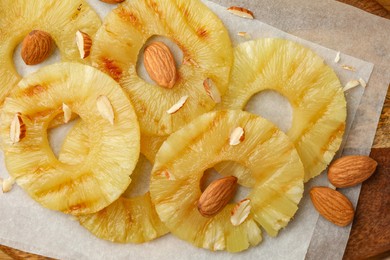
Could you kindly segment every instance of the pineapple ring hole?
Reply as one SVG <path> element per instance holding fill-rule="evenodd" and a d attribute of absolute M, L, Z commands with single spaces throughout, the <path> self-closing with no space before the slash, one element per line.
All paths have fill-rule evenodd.
<path fill-rule="evenodd" d="M 272 90 L 264 90 L 252 96 L 247 103 L 244 110 L 263 117 L 267 119 L 276 125 L 285 133 L 289 131 L 292 125 L 293 111 L 291 104 L 287 98 L 276 91 Z"/>
<path fill-rule="evenodd" d="M 59 160 L 59 155 L 63 144 L 69 132 L 78 121 L 79 120 L 71 120 L 70 122 L 59 125 L 49 129 L 47 129 L 47 136 L 49 144 L 53 153 L 58 160 Z"/>
<path fill-rule="evenodd" d="M 200 188 L 202 192 L 214 181 L 227 176 L 220 173 L 214 168 L 213 167 L 206 170 L 205 170 L 200 182 Z M 230 202 L 231 203 L 237 203 L 247 198 L 250 192 L 250 188 L 244 186 L 240 184 L 240 180 L 239 178 L 237 189 L 235 194 Z M 228 162 L 231 163 L 233 162 Z"/>
<path fill-rule="evenodd" d="M 132 180 L 129 186 L 126 190 L 122 195 L 122 197 L 129 198 L 134 198 L 136 197 L 145 195 L 149 190 L 152 168 L 153 168 L 153 164 L 141 153 L 135 169 L 131 175 Z"/>
<path fill-rule="evenodd" d="M 38 70 L 43 67 L 47 66 L 51 64 L 57 63 L 61 61 L 61 57 L 59 47 L 58 49 L 54 41 L 53 44 L 53 51 L 51 55 L 44 61 L 39 64 L 35 65 L 26 65 L 24 61 L 21 56 L 22 42 L 16 46 L 16 47 L 13 54 L 13 58 L 14 66 L 18 74 L 22 77 L 24 77 Z"/>
<path fill-rule="evenodd" d="M 162 42 L 166 44 L 169 48 L 173 55 L 175 62 L 177 70 L 179 70 L 183 60 L 183 52 L 177 44 L 167 37 L 154 35 L 156 36 L 154 36 L 150 37 L 145 43 L 139 52 L 136 66 L 136 70 L 139 77 L 143 79 L 146 82 L 152 85 L 158 86 L 150 77 L 144 66 L 144 49 L 149 45 L 154 42 Z"/>

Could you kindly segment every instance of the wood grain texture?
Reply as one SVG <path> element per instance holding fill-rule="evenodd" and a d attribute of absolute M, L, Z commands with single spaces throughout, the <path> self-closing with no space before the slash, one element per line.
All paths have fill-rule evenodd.
<path fill-rule="evenodd" d="M 373 148 L 389 148 L 390 146 L 390 84 L 388 90 L 384 105 L 379 122 L 373 146 Z"/>
<path fill-rule="evenodd" d="M 355 217 L 344 257 L 345 260 L 364 259 L 381 256 L 381 257 L 390 256 L 390 168 L 390 148 L 382 148 L 378 149 L 372 149 L 371 157 L 379 163 L 376 171 L 362 186 Z"/>
<path fill-rule="evenodd" d="M 380 0 L 382 1 L 376 0 L 337 0 L 339 1 L 347 4 L 352 5 L 363 10 L 382 17 L 389 18 L 390 18 L 390 10 L 390 5 L 389 0 Z M 389 8 L 389 9 L 387 9 L 385 8 Z"/>
<path fill-rule="evenodd" d="M 387 176 L 380 173 L 374 176 L 369 180 L 363 184 L 355 220 L 345 254 L 344 259 L 360 259 L 370 257 L 380 258 L 389 256 L 390 252 L 390 238 L 385 235 L 388 235 L 390 223 L 389 216 L 389 203 L 383 211 L 387 210 L 387 216 L 380 219 L 379 223 L 388 225 L 381 229 L 374 225 L 376 221 L 372 221 L 372 219 L 367 217 L 366 212 L 365 205 L 373 204 L 366 198 L 371 198 L 376 194 L 381 198 L 385 196 L 380 193 L 381 181 L 387 183 L 387 199 L 389 198 L 388 187 L 390 187 L 390 183 L 389 179 L 390 171 L 388 171 Z M 390 89 L 387 95 L 386 102 L 380 120 L 373 148 L 390 148 Z M 354 6 L 370 13 L 390 19 L 390 0 L 337 0 L 339 1 Z M 15 249 L 0 245 L 0 260 L 19 259 L 37 260 L 50 259 L 45 257 L 23 252 Z M 373 149 L 373 156 L 389 157 L 390 149 Z M 378 232 L 384 234 L 378 241 L 370 232 Z M 366 248 L 365 243 L 373 246 L 367 249 L 367 253 L 363 252 L 362 248 Z M 388 159 L 386 164 L 379 167 L 389 167 L 389 160 Z M 373 211 L 374 214 L 381 214 L 380 210 Z M 387 242 L 382 240 L 387 238 Z"/>

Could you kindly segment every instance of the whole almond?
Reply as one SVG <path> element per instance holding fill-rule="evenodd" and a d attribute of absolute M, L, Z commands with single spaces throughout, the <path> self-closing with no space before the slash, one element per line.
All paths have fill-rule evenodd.
<path fill-rule="evenodd" d="M 199 199 L 198 204 L 198 209 L 201 215 L 205 217 L 211 217 L 219 213 L 229 202 L 234 195 L 237 187 L 237 178 L 233 176 L 223 178 L 219 179 L 211 183 L 204 191 Z"/>
<path fill-rule="evenodd" d="M 328 172 L 328 178 L 331 183 L 336 187 L 341 188 L 350 187 L 361 183 L 366 180 L 374 173 L 377 166 L 377 162 L 371 158 L 367 156 L 345 156 L 333 162 L 330 166 Z"/>
<path fill-rule="evenodd" d="M 169 48 L 164 43 L 160 42 L 154 42 L 146 47 L 144 53 L 144 65 L 151 79 L 156 82 L 159 86 L 170 89 L 175 85 L 177 77 L 177 71 L 175 63 L 174 58 Z"/>
<path fill-rule="evenodd" d="M 53 40 L 51 36 L 47 33 L 43 31 L 37 30 L 33 30 L 25 37 L 22 43 L 22 47 L 21 54 L 22 58 L 27 65 L 35 65 L 40 63 L 47 59 L 51 54 L 53 50 Z"/>
<path fill-rule="evenodd" d="M 346 196 L 339 192 L 330 188 L 326 187 L 315 187 L 310 190 L 310 195 L 313 205 L 322 216 L 331 222 L 339 226 L 346 226 L 352 222 L 354 215 L 354 209 L 352 204 Z"/>

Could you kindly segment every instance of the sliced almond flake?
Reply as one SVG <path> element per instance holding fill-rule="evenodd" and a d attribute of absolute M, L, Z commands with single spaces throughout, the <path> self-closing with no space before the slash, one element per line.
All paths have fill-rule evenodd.
<path fill-rule="evenodd" d="M 367 84 L 364 79 L 360 78 L 358 79 L 360 80 L 358 80 L 361 86 L 365 88 L 367 85 Z"/>
<path fill-rule="evenodd" d="M 78 48 L 81 60 L 87 58 L 90 54 L 90 52 L 92 44 L 92 40 L 90 36 L 86 33 L 83 32 L 79 30 L 76 33 L 76 44 Z"/>
<path fill-rule="evenodd" d="M 70 121 L 72 113 L 72 111 L 69 106 L 64 103 L 63 102 L 62 109 L 64 113 L 64 123 L 68 123 Z"/>
<path fill-rule="evenodd" d="M 357 69 L 352 66 L 346 65 L 344 64 L 340 66 L 342 67 L 342 68 L 346 70 L 355 72 L 356 70 Z"/>
<path fill-rule="evenodd" d="M 209 97 L 216 103 L 220 103 L 221 101 L 221 95 L 217 87 L 211 78 L 207 78 L 203 83 L 204 88 Z"/>
<path fill-rule="evenodd" d="M 338 51 L 334 60 L 335 63 L 338 63 L 340 60 L 341 59 L 340 54 L 341 54 L 340 51 L 339 52 Z"/>
<path fill-rule="evenodd" d="M 231 212 L 231 219 L 230 219 L 233 226 L 238 226 L 244 222 L 247 218 L 250 213 L 251 210 L 250 199 L 245 199 L 236 204 L 236 205 Z"/>
<path fill-rule="evenodd" d="M 10 138 L 13 144 L 17 143 L 25 137 L 26 133 L 26 127 L 21 116 L 21 113 L 16 113 L 11 123 L 10 128 Z"/>
<path fill-rule="evenodd" d="M 183 107 L 187 100 L 189 96 L 186 95 L 186 96 L 181 97 L 179 101 L 175 104 L 168 110 L 167 111 L 168 114 L 173 114 L 177 112 L 177 111 Z"/>
<path fill-rule="evenodd" d="M 3 193 L 6 193 L 12 190 L 12 188 L 15 183 L 15 179 L 11 177 L 8 178 L 2 181 L 2 189 Z"/>
<path fill-rule="evenodd" d="M 333 186 L 330 182 L 328 186 L 330 189 L 336 190 L 336 188 L 337 187 Z"/>
<path fill-rule="evenodd" d="M 234 129 L 230 136 L 229 144 L 232 146 L 235 146 L 239 144 L 244 141 L 245 137 L 245 133 L 243 128 L 242 127 L 238 127 Z"/>
<path fill-rule="evenodd" d="M 247 40 L 248 40 L 252 39 L 251 35 L 249 33 L 245 32 L 238 32 L 237 35 L 246 39 Z"/>
<path fill-rule="evenodd" d="M 343 89 L 344 92 L 356 87 L 360 85 L 360 82 L 357 80 L 352 80 L 348 82 Z"/>
<path fill-rule="evenodd" d="M 97 108 L 101 116 L 106 119 L 113 125 L 114 125 L 114 113 L 112 105 L 110 101 L 107 96 L 102 95 L 97 98 Z"/>
<path fill-rule="evenodd" d="M 241 7 L 233 6 L 227 9 L 229 12 L 240 17 L 248 19 L 254 19 L 254 17 L 253 13 L 249 10 L 245 8 Z"/>

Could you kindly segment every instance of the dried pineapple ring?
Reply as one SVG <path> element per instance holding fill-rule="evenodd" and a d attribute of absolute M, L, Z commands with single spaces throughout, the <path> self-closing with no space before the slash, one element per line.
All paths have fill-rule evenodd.
<path fill-rule="evenodd" d="M 298 154 L 288 137 L 269 121 L 243 111 L 218 111 L 208 113 L 203 115 L 173 134 L 164 142 L 156 156 L 155 163 L 152 173 L 150 192 L 160 218 L 173 234 L 197 246 L 213 250 L 226 250 L 232 252 L 238 252 L 246 249 L 251 245 L 257 245 L 261 240 L 260 224 L 270 236 L 276 236 L 279 230 L 286 226 L 297 210 L 299 202 L 303 194 L 303 184 L 304 170 Z M 197 208 L 197 202 L 201 195 L 200 183 L 205 170 L 225 161 L 233 161 L 246 167 L 250 170 L 251 174 L 244 176 L 236 176 L 240 184 L 250 188 L 249 198 L 251 207 L 250 214 L 241 225 L 235 226 L 231 223 L 231 212 L 235 205 L 230 203 L 214 217 L 206 218 L 201 215 Z M 239 127 L 243 128 L 245 139 L 237 145 L 230 145 L 231 132 Z"/>
<path fill-rule="evenodd" d="M 331 161 L 341 144 L 345 128 L 346 114 L 346 102 L 339 79 L 331 68 L 324 63 L 323 59 L 307 48 L 294 42 L 281 39 L 261 39 L 254 41 L 242 43 L 235 48 L 235 62 L 233 66 L 230 86 L 222 100 L 221 109 L 244 109 L 247 103 L 253 95 L 264 90 L 275 90 L 288 99 L 293 109 L 293 118 L 292 125 L 287 134 L 295 145 L 305 168 L 305 181 L 319 175 Z"/>
<path fill-rule="evenodd" d="M 147 135 L 156 135 L 163 136 L 171 133 L 198 116 L 213 109 L 216 103 L 208 95 L 203 83 L 209 77 L 215 84 L 221 95 L 226 91 L 233 59 L 231 43 L 227 32 L 221 21 L 205 6 L 199 0 L 139 0 L 137 1 L 126 1 L 106 17 L 102 27 L 98 31 L 92 52 L 92 64 L 115 78 L 128 93 L 134 105 L 140 122 L 141 132 Z M 136 67 L 139 53 L 148 39 L 155 35 L 168 37 L 180 47 L 183 52 L 184 63 L 178 70 L 178 77 L 175 85 L 171 90 L 147 83 L 137 74 Z M 188 96 L 185 103 L 176 113 L 167 113 L 170 108 Z"/>
<path fill-rule="evenodd" d="M 159 237 L 167 233 L 167 229 L 160 220 L 151 201 L 149 191 L 146 194 L 132 198 L 128 198 L 122 195 L 120 198 L 99 212 L 81 216 L 78 217 L 80 224 L 98 237 L 110 241 L 124 243 L 143 243 Z M 82 122 L 80 122 L 72 128 L 64 142 L 58 159 L 63 163 L 74 164 L 82 163 L 87 157 L 89 152 L 88 127 Z M 142 175 L 144 172 L 144 165 L 145 157 L 151 162 L 153 162 L 158 149 L 165 140 L 165 137 L 147 137 L 141 136 L 141 153 L 145 155 L 140 157 L 137 165 L 131 176 L 133 180 L 125 194 L 128 194 L 142 179 Z"/>
<path fill-rule="evenodd" d="M 129 99 L 117 83 L 108 76 L 94 68 L 76 63 L 60 63 L 43 68 L 25 78 L 19 83 L 13 97 L 6 98 L 1 116 L 1 123 L 0 133 L 7 169 L 21 187 L 26 190 L 31 197 L 45 207 L 76 215 L 92 213 L 102 209 L 118 198 L 125 191 L 131 180 L 129 176 L 137 163 L 140 147 L 140 134 L 136 116 Z M 63 103 L 67 105 L 87 124 L 92 148 L 87 158 L 82 164 L 74 165 L 67 165 L 57 160 L 50 147 L 47 137 L 47 128 L 50 121 L 62 112 Z M 14 129 L 13 119 L 18 112 L 25 127 L 25 137 L 16 142 L 10 138 L 10 129 Z M 114 124 L 110 123 L 98 109 L 102 107 L 100 101 L 103 96 L 107 102 L 105 108 L 111 107 L 114 113 Z"/>
<path fill-rule="evenodd" d="M 2 0 L 0 3 L 0 58 L 0 86 L 0 105 L 4 102 L 5 97 L 8 96 L 12 89 L 21 79 L 14 66 L 13 57 L 14 50 L 27 34 L 34 30 L 42 30 L 50 34 L 57 46 L 60 52 L 63 61 L 73 61 L 86 62 L 80 59 L 80 55 L 75 42 L 75 35 L 77 30 L 80 30 L 91 35 L 95 34 L 101 24 L 100 18 L 97 15 L 84 0 L 68 0 L 64 1 L 48 0 Z"/>

